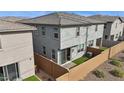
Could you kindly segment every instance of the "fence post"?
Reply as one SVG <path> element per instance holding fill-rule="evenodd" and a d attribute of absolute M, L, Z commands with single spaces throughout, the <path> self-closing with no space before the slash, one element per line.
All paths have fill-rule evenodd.
<path fill-rule="evenodd" d="M 110 57 L 111 53 L 111 47 L 109 48 L 108 59 L 110 59 L 111 55 Z"/>

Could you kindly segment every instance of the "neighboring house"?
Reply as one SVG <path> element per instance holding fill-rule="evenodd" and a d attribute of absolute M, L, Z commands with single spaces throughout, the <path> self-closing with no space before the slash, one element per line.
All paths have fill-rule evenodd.
<path fill-rule="evenodd" d="M 97 47 L 100 46 L 103 34 L 103 30 L 104 26 L 103 22 L 99 21 L 98 21 L 81 16 L 72 14 L 62 13 L 53 13 L 51 14 L 50 14 L 38 17 L 20 21 L 22 23 L 28 24 L 31 25 L 36 26 L 38 30 L 33 32 L 34 47 L 34 51 L 40 54 L 45 56 L 50 59 L 59 64 L 64 64 L 76 59 L 84 55 L 86 51 L 87 46 L 93 47 Z"/>
<path fill-rule="evenodd" d="M 32 40 L 32 31 L 37 29 L 34 27 L 22 24 L 10 22 L 0 20 L 0 81 L 6 81 L 21 80 L 28 77 L 33 75 L 35 74 L 34 65 L 33 47 Z"/>
<path fill-rule="evenodd" d="M 122 19 L 123 25 L 123 40 L 124 38 L 124 17 L 120 17 L 121 21 Z"/>
<path fill-rule="evenodd" d="M 104 27 L 104 29 L 103 40 L 107 40 L 118 41 L 123 35 L 123 26 L 124 28 L 123 22 L 124 22 L 120 17 L 116 16 L 111 16 L 99 15 L 96 15 L 92 16 L 87 17 L 93 19 L 94 19 L 105 22 L 106 23 Z"/>
<path fill-rule="evenodd" d="M 0 17 L 0 20 L 8 21 L 13 22 L 20 21 L 18 20 L 28 19 L 24 17 L 20 17 L 10 16 L 3 16 L 5 17 Z"/>

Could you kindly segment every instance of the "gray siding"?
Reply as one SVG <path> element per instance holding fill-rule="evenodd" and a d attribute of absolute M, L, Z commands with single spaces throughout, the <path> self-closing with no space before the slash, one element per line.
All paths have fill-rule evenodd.
<path fill-rule="evenodd" d="M 59 35 L 59 28 L 58 31 L 55 31 L 54 28 L 57 26 L 41 26 L 43 25 L 37 27 L 38 29 L 35 33 L 35 30 L 33 33 L 34 47 L 35 52 L 39 53 L 43 55 L 45 54 L 43 54 L 43 50 L 42 47 L 45 46 L 46 48 L 46 55 L 44 56 L 46 56 L 51 59 L 51 53 L 53 48 L 56 52 L 55 56 L 56 54 L 56 58 L 55 61 L 57 61 L 57 52 L 60 46 L 60 42 L 59 44 L 60 40 L 60 38 L 57 38 L 59 39 L 54 38 L 54 33 L 57 32 Z M 46 29 L 46 35 L 42 35 L 42 29 L 40 28 L 45 27 Z M 60 35 L 58 36 L 60 37 Z"/>

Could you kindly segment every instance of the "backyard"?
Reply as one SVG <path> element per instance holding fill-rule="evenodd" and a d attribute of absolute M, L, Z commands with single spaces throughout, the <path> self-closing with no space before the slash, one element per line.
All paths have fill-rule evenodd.
<path fill-rule="evenodd" d="M 32 76 L 27 78 L 22 81 L 40 81 L 36 75 L 34 75 Z"/>
<path fill-rule="evenodd" d="M 73 61 L 71 61 L 77 65 L 79 65 L 83 63 L 91 58 L 89 55 L 85 55 Z"/>
<path fill-rule="evenodd" d="M 100 50 L 102 51 L 104 51 L 109 48 L 106 47 L 101 47 Z"/>
<path fill-rule="evenodd" d="M 87 56 L 82 56 L 84 57 L 81 57 L 73 61 L 73 63 L 76 63 L 74 64 L 79 65 L 83 63 L 89 59 Z"/>

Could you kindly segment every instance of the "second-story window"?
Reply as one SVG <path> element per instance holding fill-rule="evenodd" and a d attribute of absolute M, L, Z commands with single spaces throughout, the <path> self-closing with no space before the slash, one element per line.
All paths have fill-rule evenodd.
<path fill-rule="evenodd" d="M 76 30 L 76 37 L 80 35 L 80 27 L 77 27 Z"/>
<path fill-rule="evenodd" d="M 43 54 L 47 55 L 46 54 L 46 47 L 45 46 L 41 47 L 43 48 Z"/>
<path fill-rule="evenodd" d="M 106 29 L 106 24 L 104 24 L 104 29 Z"/>
<path fill-rule="evenodd" d="M 54 33 L 54 38 L 58 38 L 58 36 L 59 38 L 58 33 Z"/>
<path fill-rule="evenodd" d="M 42 29 L 42 35 L 46 35 L 46 28 L 44 27 L 40 28 Z"/>
<path fill-rule="evenodd" d="M 95 31 L 99 30 L 98 29 L 98 25 L 95 26 Z"/>
<path fill-rule="evenodd" d="M 58 31 L 58 28 L 56 27 L 53 29 L 56 31 Z"/>

